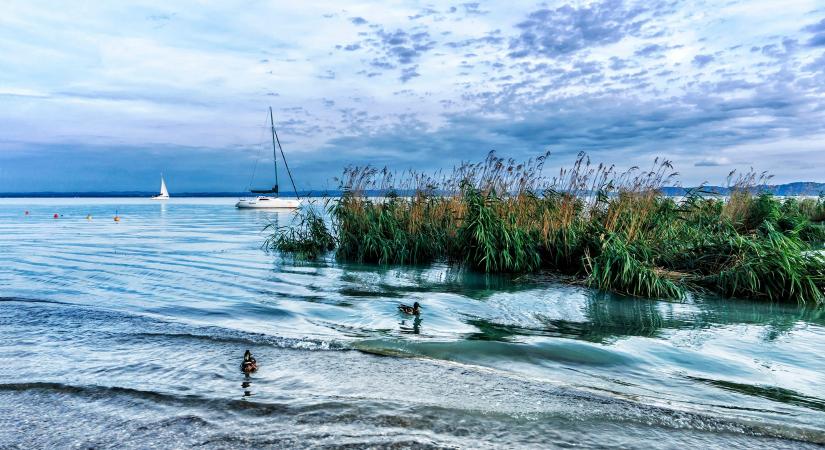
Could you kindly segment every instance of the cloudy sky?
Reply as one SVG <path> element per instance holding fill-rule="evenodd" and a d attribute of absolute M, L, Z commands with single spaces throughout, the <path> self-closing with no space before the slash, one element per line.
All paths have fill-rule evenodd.
<path fill-rule="evenodd" d="M 268 156 L 267 107 L 273 106 L 278 131 L 300 188 L 324 189 L 346 163 L 389 165 L 397 169 L 450 167 L 463 160 L 480 160 L 491 148 L 506 156 L 524 158 L 552 150 L 549 168 L 568 163 L 578 151 L 587 151 L 593 159 L 622 166 L 649 165 L 656 155 L 673 160 L 684 184 L 723 182 L 730 169 L 770 170 L 778 181 L 825 181 L 825 0 L 680 1 L 654 0 L 448 2 L 387 1 L 327 2 L 246 1 L 230 2 L 145 1 L 113 2 L 6 0 L 0 18 L 0 191 L 153 190 L 161 170 L 173 191 L 239 191 L 247 188 L 259 155 Z"/>

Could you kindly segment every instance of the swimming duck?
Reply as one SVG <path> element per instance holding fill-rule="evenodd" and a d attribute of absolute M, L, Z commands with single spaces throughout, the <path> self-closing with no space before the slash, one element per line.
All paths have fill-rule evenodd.
<path fill-rule="evenodd" d="M 244 354 L 243 360 L 240 366 L 242 371 L 247 374 L 257 371 L 257 363 L 255 359 L 249 350 L 246 350 Z"/>
<path fill-rule="evenodd" d="M 405 314 L 418 316 L 420 313 L 420 305 L 418 302 L 414 302 L 413 306 L 404 305 L 404 304 L 398 306 L 399 311 L 400 311 Z"/>

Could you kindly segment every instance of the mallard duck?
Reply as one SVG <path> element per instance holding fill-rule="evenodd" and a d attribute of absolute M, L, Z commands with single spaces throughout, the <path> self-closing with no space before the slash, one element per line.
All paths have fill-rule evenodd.
<path fill-rule="evenodd" d="M 418 302 L 414 302 L 413 306 L 404 305 L 404 304 L 398 306 L 399 311 L 400 311 L 405 314 L 418 316 L 420 313 L 420 305 Z"/>
<path fill-rule="evenodd" d="M 242 371 L 247 374 L 257 371 L 257 363 L 255 359 L 249 350 L 246 350 L 243 357 L 243 360 L 240 366 Z"/>

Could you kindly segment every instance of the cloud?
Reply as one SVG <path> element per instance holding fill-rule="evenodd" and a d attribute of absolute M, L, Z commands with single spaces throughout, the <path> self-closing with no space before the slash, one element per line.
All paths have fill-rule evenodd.
<path fill-rule="evenodd" d="M 433 49 L 435 44 L 427 31 L 409 32 L 399 29 L 389 32 L 382 29 L 377 32 L 378 41 L 377 46 L 388 58 L 396 60 L 398 64 L 411 64 L 423 54 Z"/>
<path fill-rule="evenodd" d="M 692 61 L 692 64 L 697 67 L 702 68 L 709 64 L 714 60 L 714 56 L 705 54 L 701 54 L 695 56 Z"/>
<path fill-rule="evenodd" d="M 524 21 L 516 24 L 521 33 L 510 41 L 510 56 L 517 58 L 531 56 L 560 57 L 590 47 L 600 46 L 618 42 L 628 36 L 638 35 L 648 19 L 644 18 L 645 13 L 650 12 L 650 7 L 626 5 L 623 0 L 606 0 L 579 7 L 566 5 L 553 9 L 545 8 L 531 12 Z M 654 8 L 656 3 L 651 2 Z"/>
<path fill-rule="evenodd" d="M 634 56 L 644 57 L 648 57 L 656 55 L 659 55 L 668 48 L 664 46 L 659 44 L 649 44 L 638 50 L 634 52 Z"/>
<path fill-rule="evenodd" d="M 354 17 L 350 18 L 350 20 L 353 24 L 358 25 L 363 25 L 368 23 L 369 22 L 365 19 L 361 17 Z"/>
<path fill-rule="evenodd" d="M 415 67 L 411 67 L 402 69 L 402 73 L 400 79 L 402 82 L 406 82 L 413 78 L 417 77 L 421 76 L 420 75 L 416 70 L 418 66 L 413 66 Z"/>
<path fill-rule="evenodd" d="M 489 11 L 484 11 L 480 9 L 480 3 L 476 2 L 470 2 L 466 3 L 462 3 L 463 8 L 465 13 L 469 15 L 484 15 L 489 13 Z"/>
<path fill-rule="evenodd" d="M 815 47 L 825 46 L 825 32 L 816 35 L 810 39 L 807 43 L 808 46 Z"/>
<path fill-rule="evenodd" d="M 476 48 L 486 46 L 496 47 L 501 45 L 505 40 L 502 34 L 501 30 L 497 29 L 486 33 L 483 37 L 481 37 L 464 39 L 459 41 L 454 41 L 446 42 L 445 45 L 452 48 L 468 48 L 466 47 Z"/>
<path fill-rule="evenodd" d="M 420 28 L 388 30 L 381 26 L 375 26 L 373 32 L 366 33 L 366 38 L 359 42 L 349 44 L 343 47 L 336 46 L 346 51 L 355 51 L 362 50 L 374 55 L 367 63 L 373 68 L 383 70 L 393 70 L 400 66 L 399 80 L 404 83 L 421 75 L 416 71 L 417 65 L 413 66 L 421 57 L 434 49 L 437 43 L 428 31 Z M 360 71 L 359 73 L 371 78 L 380 73 L 367 71 Z"/>
<path fill-rule="evenodd" d="M 415 20 L 426 17 L 438 16 L 439 12 L 433 8 L 427 7 L 422 9 L 417 13 L 413 15 L 407 16 L 411 20 Z"/>
<path fill-rule="evenodd" d="M 700 167 L 714 167 L 730 165 L 731 161 L 726 157 L 710 157 L 697 161 L 693 166 Z"/>

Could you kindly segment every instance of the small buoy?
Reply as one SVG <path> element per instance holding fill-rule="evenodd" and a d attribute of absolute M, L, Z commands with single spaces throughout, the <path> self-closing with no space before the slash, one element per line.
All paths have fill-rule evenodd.
<path fill-rule="evenodd" d="M 89 214 L 87 214 L 86 218 L 87 220 L 91 220 L 92 218 L 93 217 Z"/>
<path fill-rule="evenodd" d="M 58 219 L 59 216 L 56 212 L 53 216 L 54 219 Z"/>
<path fill-rule="evenodd" d="M 27 209 L 24 213 L 25 215 L 29 215 L 30 213 Z"/>
<path fill-rule="evenodd" d="M 120 217 L 118 216 L 114 216 L 114 220 L 115 222 L 119 222 L 120 221 Z"/>

